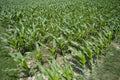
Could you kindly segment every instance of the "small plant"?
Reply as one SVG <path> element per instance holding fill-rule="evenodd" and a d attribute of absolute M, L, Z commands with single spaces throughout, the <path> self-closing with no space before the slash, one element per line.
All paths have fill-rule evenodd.
<path fill-rule="evenodd" d="M 37 42 L 36 45 L 36 52 L 37 54 L 36 55 L 38 60 L 41 60 L 42 55 L 41 54 L 40 48 Z"/>
<path fill-rule="evenodd" d="M 81 65 L 84 70 L 85 67 L 86 59 L 84 54 L 79 51 L 78 51 L 75 56 L 74 58 L 75 58 L 77 62 Z"/>
<path fill-rule="evenodd" d="M 10 55 L 14 60 L 16 62 L 20 65 L 21 69 L 24 70 L 24 71 L 29 73 L 29 69 L 30 70 L 28 66 L 26 61 L 20 52 L 16 53 L 9 53 Z"/>
<path fill-rule="evenodd" d="M 65 80 L 69 80 L 74 79 L 74 70 L 73 72 L 72 68 L 69 63 L 65 61 L 64 65 L 57 63 L 54 59 L 52 62 L 48 61 L 49 63 L 49 67 L 44 67 L 41 65 L 40 64 L 38 65 L 40 70 L 42 73 L 42 75 L 43 73 L 45 77 L 50 80 L 61 80 L 59 79 Z"/>
<path fill-rule="evenodd" d="M 55 60 L 57 55 L 56 53 L 56 49 L 57 45 L 55 39 L 53 39 L 52 46 L 53 47 L 47 47 L 47 48 L 50 52 L 52 55 L 53 57 L 54 55 Z"/>
<path fill-rule="evenodd" d="M 58 47 L 59 49 L 60 47 L 60 51 L 63 56 L 63 51 L 65 46 L 67 45 L 68 41 L 66 41 L 62 36 L 56 39 L 56 40 Z"/>

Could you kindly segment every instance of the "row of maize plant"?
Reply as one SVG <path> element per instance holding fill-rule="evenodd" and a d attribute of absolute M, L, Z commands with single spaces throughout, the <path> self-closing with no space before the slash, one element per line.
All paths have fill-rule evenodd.
<path fill-rule="evenodd" d="M 49 0 L 51 1 L 45 0 L 33 0 L 35 1 L 29 0 L 31 1 L 23 0 L 1 0 L 0 3 L 0 26 L 6 28 L 6 32 L 0 35 L 4 36 L 0 38 L 6 45 L 10 49 L 10 53 L 9 54 L 18 64 L 17 70 L 21 73 L 22 72 L 27 76 L 36 77 L 37 80 L 76 80 L 81 79 L 79 74 L 77 74 L 76 70 L 83 73 L 87 66 L 89 66 L 90 71 L 92 71 L 92 66 L 95 62 L 97 65 L 97 61 L 100 55 L 102 55 L 102 50 L 104 50 L 110 43 L 112 39 L 114 39 L 117 34 L 120 30 L 120 18 L 119 13 L 120 5 L 119 7 L 120 1 L 118 0 L 82 0 Z"/>

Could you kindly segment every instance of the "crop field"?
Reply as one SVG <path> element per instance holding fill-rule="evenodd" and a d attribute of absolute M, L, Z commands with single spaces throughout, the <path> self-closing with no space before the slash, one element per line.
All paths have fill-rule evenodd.
<path fill-rule="evenodd" d="M 17 68 L 9 69 L 8 71 L 15 71 L 19 72 L 15 75 L 21 80 L 83 80 L 87 73 L 92 73 L 93 67 L 98 64 L 99 55 L 106 55 L 101 52 L 108 47 L 110 43 L 116 36 L 120 30 L 120 0 L 0 0 L 0 29 L 4 28 L 5 31 L 1 32 L 0 37 L 0 42 L 5 45 L 0 47 L 10 50 L 7 55 L 10 55 L 17 64 Z"/>

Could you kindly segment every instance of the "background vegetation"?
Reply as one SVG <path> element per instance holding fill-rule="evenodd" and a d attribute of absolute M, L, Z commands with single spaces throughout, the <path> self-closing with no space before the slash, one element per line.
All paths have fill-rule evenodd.
<path fill-rule="evenodd" d="M 81 0 L 49 0 L 51 1 L 45 0 L 33 0 L 35 1 L 29 0 L 0 0 L 0 25 L 1 31 L 0 38 L 1 60 L 8 58 L 6 63 L 8 62 L 13 65 L 8 66 L 13 68 L 4 70 L 9 72 L 13 71 L 18 73 L 16 76 L 23 79 L 34 78 L 42 80 L 48 79 L 51 80 L 58 80 L 63 79 L 61 80 L 80 79 L 85 78 L 84 76 L 89 73 L 92 73 L 93 69 L 93 66 L 98 65 L 98 60 L 101 56 L 106 54 L 102 52 L 109 46 L 112 39 L 114 39 L 120 30 L 120 18 L 119 14 L 120 5 L 119 7 L 120 1 L 118 0 Z M 11 60 L 13 59 L 16 63 L 16 64 Z M 18 67 L 14 68 L 15 64 Z M 5 67 L 0 69 L 3 70 Z M 12 59 L 8 57 L 11 56 Z"/>

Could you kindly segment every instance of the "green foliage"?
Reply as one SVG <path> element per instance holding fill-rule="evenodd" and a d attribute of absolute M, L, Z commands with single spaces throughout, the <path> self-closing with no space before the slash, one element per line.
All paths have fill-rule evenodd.
<path fill-rule="evenodd" d="M 6 33 L 2 34 L 5 36 L 0 38 L 3 42 L 4 42 L 10 47 L 12 51 L 11 55 L 16 62 L 21 65 L 21 67 L 27 70 L 29 70 L 27 63 L 24 57 L 26 52 L 30 52 L 35 51 L 36 58 L 40 61 L 42 57 L 44 50 L 39 49 L 42 47 L 51 54 L 50 57 L 52 56 L 56 59 L 58 54 L 61 53 L 66 55 L 70 53 L 73 54 L 70 56 L 75 56 L 75 58 L 83 67 L 87 66 L 85 64 L 87 63 L 91 65 L 93 64 L 93 60 L 95 56 L 98 60 L 98 58 L 101 52 L 104 48 L 108 46 L 112 38 L 114 38 L 116 34 L 120 31 L 119 11 L 118 10 L 120 9 L 119 4 L 119 0 L 114 0 L 116 1 L 110 0 L 89 0 L 91 1 L 85 0 L 49 0 L 51 1 L 45 0 L 29 0 L 31 1 L 23 0 L 17 0 L 19 1 L 13 0 L 4 0 L 0 1 L 0 26 L 5 27 L 6 29 Z M 72 79 L 73 73 L 73 72 L 70 68 L 69 64 L 68 64 L 64 66 L 65 67 L 59 65 L 59 67 L 51 67 L 42 71 L 50 80 L 57 80 L 61 79 L 57 71 L 60 67 L 60 69 L 63 74 L 60 75 L 64 77 L 64 79 L 68 80 Z M 58 65 L 59 64 L 52 64 L 54 65 Z M 18 52 L 19 53 L 14 53 L 14 52 Z"/>
<path fill-rule="evenodd" d="M 58 80 L 62 79 L 63 80 L 67 80 L 74 79 L 75 78 L 73 69 L 71 67 L 70 63 L 66 61 L 65 60 L 64 65 L 59 64 L 59 63 L 54 60 L 51 62 L 49 60 L 49 64 L 48 68 L 43 67 L 42 65 L 38 64 L 40 70 L 42 74 L 44 74 L 45 77 L 50 80 Z M 39 80 L 39 77 L 38 78 Z"/>
<path fill-rule="evenodd" d="M 75 59 L 82 65 L 82 68 L 85 68 L 86 58 L 85 60 L 85 55 L 83 53 L 79 52 L 75 55 Z"/>
<path fill-rule="evenodd" d="M 41 60 L 42 55 L 41 54 L 40 48 L 37 42 L 36 45 L 36 55 L 38 60 Z"/>
<path fill-rule="evenodd" d="M 10 53 L 10 55 L 14 60 L 14 61 L 18 63 L 22 68 L 23 69 L 26 71 L 29 71 L 29 68 L 26 61 L 22 55 L 21 53 Z"/>

